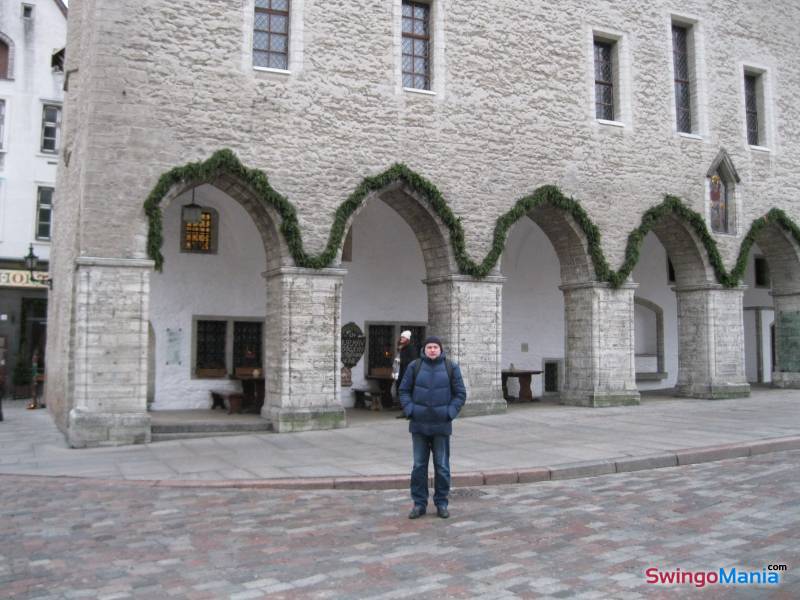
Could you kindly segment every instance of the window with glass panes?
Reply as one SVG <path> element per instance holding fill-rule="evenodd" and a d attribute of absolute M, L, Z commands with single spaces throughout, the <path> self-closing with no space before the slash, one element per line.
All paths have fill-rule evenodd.
<path fill-rule="evenodd" d="M 210 369 L 226 370 L 226 340 L 227 322 L 223 320 L 198 320 L 196 334 L 196 366 L 197 370 Z"/>
<path fill-rule="evenodd" d="M 672 31 L 674 74 L 674 86 L 676 109 L 676 123 L 678 132 L 691 133 L 692 129 L 691 104 L 690 70 L 687 40 L 688 28 L 673 24 Z"/>
<path fill-rule="evenodd" d="M 38 190 L 37 209 L 36 232 L 36 239 L 41 240 L 49 240 L 51 233 L 51 222 L 52 210 L 53 188 L 45 187 L 40 187 Z"/>
<path fill-rule="evenodd" d="M 262 368 L 262 323 L 257 321 L 234 321 L 234 327 L 233 350 L 233 369 L 245 367 Z"/>
<path fill-rule="evenodd" d="M 41 148 L 42 152 L 54 153 L 58 151 L 59 147 L 60 126 L 61 118 L 61 107 L 56 105 L 43 105 Z"/>
<path fill-rule="evenodd" d="M 409 88 L 430 90 L 430 5 L 416 2 L 404 1 L 402 7 L 402 68 L 403 86 Z"/>
<path fill-rule="evenodd" d="M 599 40 L 594 40 L 594 47 L 595 94 L 596 114 L 596 119 L 614 120 L 614 102 L 613 59 L 613 43 Z"/>
<path fill-rule="evenodd" d="M 749 145 L 759 145 L 760 141 L 759 134 L 758 95 L 758 75 L 750 74 L 745 74 L 744 78 L 745 90 L 746 123 L 747 129 L 747 140 Z"/>
<path fill-rule="evenodd" d="M 271 68 L 288 70 L 289 17 L 290 0 L 255 0 L 255 9 L 253 39 L 253 66 Z"/>

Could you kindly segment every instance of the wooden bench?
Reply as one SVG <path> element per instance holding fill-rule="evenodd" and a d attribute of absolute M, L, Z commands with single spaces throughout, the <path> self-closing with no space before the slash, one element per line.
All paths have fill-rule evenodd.
<path fill-rule="evenodd" d="M 382 410 L 381 403 L 381 392 L 376 392 L 372 391 L 368 388 L 353 388 L 353 392 L 355 393 L 355 397 L 354 408 L 367 408 L 366 401 L 370 402 L 369 409 L 378 411 Z"/>

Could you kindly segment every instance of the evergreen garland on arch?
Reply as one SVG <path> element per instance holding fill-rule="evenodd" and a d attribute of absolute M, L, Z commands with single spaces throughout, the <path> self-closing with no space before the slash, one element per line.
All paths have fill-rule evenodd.
<path fill-rule="evenodd" d="M 626 281 L 639 259 L 641 245 L 647 233 L 664 217 L 670 214 L 676 216 L 694 230 L 707 252 L 718 282 L 727 287 L 737 287 L 744 273 L 749 252 L 756 238 L 767 226 L 774 224 L 786 230 L 800 245 L 800 229 L 782 210 L 772 209 L 765 216 L 755 220 L 742 243 L 736 265 L 731 272 L 727 273 L 715 242 L 700 214 L 683 204 L 678 197 L 667 195 L 662 203 L 650 208 L 643 214 L 640 226 L 629 233 L 624 262 L 618 271 L 612 271 L 602 251 L 600 231 L 577 201 L 564 195 L 554 186 L 543 186 L 517 201 L 512 208 L 497 219 L 494 229 L 491 249 L 479 265 L 467 253 L 461 219 L 454 215 L 436 186 L 403 164 L 395 164 L 381 174 L 365 178 L 343 203 L 337 208 L 325 250 L 317 256 L 310 256 L 305 251 L 295 209 L 291 202 L 272 188 L 267 177 L 262 171 L 245 167 L 231 150 L 223 149 L 214 153 L 208 160 L 174 168 L 162 175 L 144 203 L 145 211 L 149 221 L 147 250 L 158 271 L 163 269 L 163 227 L 160 203 L 172 187 L 181 183 L 197 185 L 212 181 L 221 174 L 227 174 L 250 186 L 259 201 L 274 208 L 281 218 L 280 231 L 297 266 L 314 269 L 325 268 L 333 262 L 344 238 L 347 222 L 371 192 L 378 191 L 397 181 L 403 181 L 426 202 L 449 230 L 451 244 L 460 273 L 478 278 L 488 276 L 502 255 L 510 228 L 521 218 L 538 206 L 550 206 L 568 213 L 584 233 L 597 280 L 618 287 Z"/>

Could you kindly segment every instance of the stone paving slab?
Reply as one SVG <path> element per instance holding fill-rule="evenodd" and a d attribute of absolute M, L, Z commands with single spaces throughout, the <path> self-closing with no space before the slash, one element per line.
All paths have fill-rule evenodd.
<path fill-rule="evenodd" d="M 507 414 L 456 420 L 451 444 L 454 485 L 489 485 L 559 479 L 659 468 L 800 448 L 800 391 L 755 388 L 750 398 L 719 401 L 681 399 L 646 393 L 642 405 L 591 409 L 541 403 L 511 404 Z M 5 401 L 6 420 L 0 424 L 0 473 L 159 481 L 166 485 L 177 480 L 200 486 L 219 481 L 232 485 L 283 488 L 304 479 L 315 489 L 324 481 L 331 487 L 366 488 L 406 487 L 411 464 L 410 440 L 406 422 L 389 413 L 382 418 L 353 418 L 348 429 L 287 434 L 264 433 L 157 442 L 146 446 L 111 447 L 70 450 L 46 410 L 26 411 L 24 401 Z"/>
<path fill-rule="evenodd" d="M 205 488 L 179 487 L 189 482 L 132 482 L 7 475 L 0 478 L 0 596 L 7 600 L 195 598 L 199 599 L 300 598 L 584 598 L 795 599 L 800 588 L 800 504 L 800 450 L 684 466 L 544 483 L 455 488 L 452 493 L 450 520 L 438 519 L 432 512 L 414 522 L 405 517 L 410 505 L 407 490 L 271 490 L 230 487 L 229 481 Z M 663 573 L 732 571 L 765 574 L 769 565 L 787 565 L 776 584 L 649 584 L 648 569 Z"/>

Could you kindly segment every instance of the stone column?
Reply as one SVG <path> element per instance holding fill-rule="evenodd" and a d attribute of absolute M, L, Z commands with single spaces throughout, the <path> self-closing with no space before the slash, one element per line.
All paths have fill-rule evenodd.
<path fill-rule="evenodd" d="M 292 267 L 282 267 L 265 273 L 267 289 L 267 306 L 264 336 L 265 360 L 265 402 L 261 415 L 270 421 L 275 432 L 285 432 L 337 428 L 346 426 L 345 413 L 340 401 L 341 306 L 343 280 L 347 270 L 333 268 L 316 270 Z"/>
<path fill-rule="evenodd" d="M 72 448 L 150 442 L 150 418 L 147 412 L 147 368 L 149 280 L 154 261 L 81 257 L 76 260 L 76 278 L 73 345 L 70 358 L 72 407 L 68 414 L 67 439 Z"/>
<path fill-rule="evenodd" d="M 635 382 L 634 331 L 634 294 L 637 284 L 628 283 L 615 290 L 605 283 L 589 282 L 588 283 L 561 285 L 565 303 L 565 384 L 561 394 L 561 404 L 593 407 L 638 404 L 641 398 Z"/>
<path fill-rule="evenodd" d="M 489 276 L 481 279 L 460 275 L 451 275 L 425 281 L 428 291 L 428 335 L 436 335 L 441 338 L 448 356 L 459 363 L 467 391 L 467 400 L 462 412 L 463 416 L 503 413 L 508 408 L 502 394 L 500 375 L 502 316 L 502 285 L 506 278 L 499 276 Z"/>
<path fill-rule="evenodd" d="M 746 379 L 744 354 L 743 287 L 729 289 L 716 284 L 676 288 L 679 337 L 679 369 L 676 390 L 679 396 L 699 398 L 717 399 L 749 396 L 750 388 Z"/>
<path fill-rule="evenodd" d="M 775 370 L 772 374 L 772 386 L 783 388 L 800 388 L 800 292 L 772 292 L 775 311 Z"/>

